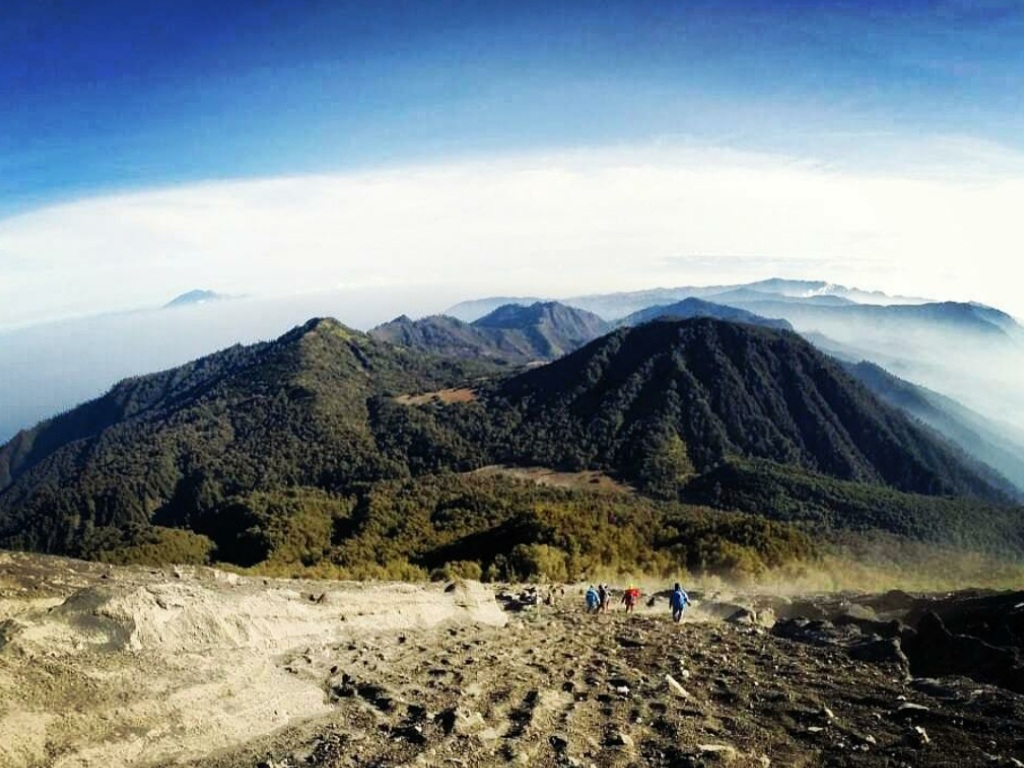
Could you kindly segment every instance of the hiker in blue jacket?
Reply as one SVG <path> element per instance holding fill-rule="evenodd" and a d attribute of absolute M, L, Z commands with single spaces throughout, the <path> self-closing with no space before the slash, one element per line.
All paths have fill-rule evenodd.
<path fill-rule="evenodd" d="M 676 583 L 670 597 L 670 604 L 672 612 L 672 617 L 674 622 L 680 622 L 686 607 L 690 604 L 690 600 L 687 594 L 682 588 L 679 583 Z"/>
<path fill-rule="evenodd" d="M 597 612 L 599 605 L 599 596 L 598 592 L 592 584 L 590 586 L 586 593 L 585 599 L 588 613 L 593 613 Z"/>

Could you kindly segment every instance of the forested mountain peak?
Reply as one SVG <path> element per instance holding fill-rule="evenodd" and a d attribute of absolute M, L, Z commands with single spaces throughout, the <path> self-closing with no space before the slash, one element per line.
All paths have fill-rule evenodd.
<path fill-rule="evenodd" d="M 504 328 L 516 328 L 523 329 L 544 324 L 558 325 L 563 333 L 576 329 L 581 329 L 592 337 L 606 329 L 606 322 L 593 313 L 554 301 L 547 301 L 524 305 L 511 303 L 499 307 L 471 323 L 477 327 Z"/>
<path fill-rule="evenodd" d="M 554 302 L 537 302 L 528 306 L 509 304 L 500 307 L 470 324 L 446 315 L 434 315 L 414 321 L 404 316 L 372 329 L 370 335 L 378 339 L 421 351 L 467 359 L 482 359 L 512 365 L 551 360 L 595 338 L 607 330 L 607 324 L 595 315 Z"/>
<path fill-rule="evenodd" d="M 657 319 L 686 319 L 698 317 L 707 317 L 762 326 L 784 330 L 793 330 L 792 325 L 784 320 L 767 318 L 745 310 L 694 297 L 690 297 L 675 303 L 647 308 L 634 313 L 620 321 L 621 325 L 631 326 Z"/>
<path fill-rule="evenodd" d="M 794 333 L 706 318 L 662 320 L 616 331 L 559 360 L 505 382 L 500 396 L 519 405 L 525 416 L 511 451 L 530 454 L 536 462 L 585 466 L 597 462 L 627 468 L 643 479 L 646 463 L 673 454 L 677 466 L 660 468 L 651 482 L 671 489 L 679 476 L 703 473 L 734 457 L 766 459 L 847 480 L 887 485 L 906 491 L 930 494 L 971 494 L 993 499 L 1002 496 L 953 449 L 877 399 L 833 361 Z"/>

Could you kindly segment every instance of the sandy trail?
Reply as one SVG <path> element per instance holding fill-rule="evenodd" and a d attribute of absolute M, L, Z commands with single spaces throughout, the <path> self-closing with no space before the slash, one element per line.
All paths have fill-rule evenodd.
<path fill-rule="evenodd" d="M 896 665 L 858 662 L 836 648 L 812 647 L 775 637 L 758 625 L 722 622 L 723 604 L 707 603 L 680 625 L 671 623 L 664 603 L 629 616 L 621 612 L 593 616 L 583 613 L 582 591 L 561 603 L 514 615 L 506 628 L 470 624 L 434 629 L 415 637 L 387 632 L 326 651 L 295 667 L 297 675 L 323 680 L 336 709 L 325 718 L 197 763 L 194 768 L 234 768 L 238 766 L 495 766 L 518 765 L 561 766 L 817 766 L 821 765 L 912 766 L 1015 765 L 1024 753 L 1024 696 L 963 680 L 912 681 Z"/>

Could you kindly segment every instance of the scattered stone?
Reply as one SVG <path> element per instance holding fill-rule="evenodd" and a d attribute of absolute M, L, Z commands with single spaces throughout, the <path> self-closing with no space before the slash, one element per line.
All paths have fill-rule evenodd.
<path fill-rule="evenodd" d="M 705 600 L 700 603 L 698 610 L 702 614 L 725 621 L 736 615 L 744 612 L 749 613 L 753 613 L 748 606 L 729 602 L 722 602 L 711 600 Z"/>
<path fill-rule="evenodd" d="M 904 702 L 895 710 L 890 715 L 891 717 L 898 720 L 907 719 L 926 714 L 930 711 L 929 707 L 911 702 Z"/>
<path fill-rule="evenodd" d="M 833 619 L 837 625 L 844 616 L 853 619 L 871 621 L 877 621 L 878 617 L 876 612 L 868 606 L 855 603 L 844 605 L 842 614 Z"/>
<path fill-rule="evenodd" d="M 643 648 L 645 643 L 641 640 L 624 636 L 617 636 L 616 641 L 624 648 Z"/>
<path fill-rule="evenodd" d="M 860 748 L 863 751 L 868 751 L 873 746 L 877 746 L 877 740 L 874 736 L 869 734 L 867 735 L 853 731 L 846 730 L 847 734 L 855 744 L 854 749 Z"/>
<path fill-rule="evenodd" d="M 841 647 L 852 644 L 861 638 L 860 630 L 853 626 L 837 627 L 827 620 L 810 620 L 803 618 L 792 618 L 776 622 L 770 631 L 772 635 L 819 647 Z"/>
<path fill-rule="evenodd" d="M 920 726 L 914 726 L 912 730 L 912 737 L 918 744 L 923 745 L 930 743 L 930 739 L 924 728 Z"/>
<path fill-rule="evenodd" d="M 486 728 L 486 722 L 481 714 L 475 711 L 469 712 L 461 708 L 451 707 L 440 712 L 434 716 L 434 721 L 439 724 L 446 735 L 456 734 L 465 736 L 482 733 Z"/>
<path fill-rule="evenodd" d="M 856 626 L 864 636 L 877 636 L 883 638 L 898 638 L 903 642 L 916 636 L 916 631 L 896 619 L 885 621 L 874 619 L 860 618 L 846 614 L 834 618 L 835 626 Z"/>
<path fill-rule="evenodd" d="M 554 733 L 549 738 L 549 742 L 554 750 L 560 753 L 565 751 L 569 745 L 568 737 L 560 733 Z"/>
<path fill-rule="evenodd" d="M 920 692 L 934 698 L 948 700 L 954 700 L 962 698 L 962 694 L 954 687 L 931 678 L 915 678 L 910 681 L 911 687 Z"/>
<path fill-rule="evenodd" d="M 740 608 L 725 618 L 726 623 L 736 624 L 751 625 L 757 623 L 757 617 L 754 611 L 747 608 Z"/>
<path fill-rule="evenodd" d="M 625 747 L 634 747 L 634 741 L 632 737 L 622 731 L 616 730 L 612 730 L 608 735 L 606 739 L 606 745 L 610 746 Z"/>
<path fill-rule="evenodd" d="M 387 728 L 387 732 L 392 739 L 407 741 L 421 746 L 427 743 L 427 740 L 423 733 L 423 728 L 420 724 L 412 725 L 405 724 L 394 727 Z"/>
<path fill-rule="evenodd" d="M 687 700 L 692 700 L 693 696 L 677 681 L 670 675 L 666 673 L 665 680 L 669 689 L 674 695 Z"/>
<path fill-rule="evenodd" d="M 852 645 L 848 650 L 849 655 L 856 660 L 878 663 L 888 663 L 896 665 L 905 672 L 909 671 L 910 663 L 902 648 L 900 638 L 893 637 L 886 639 L 869 639 Z"/>
<path fill-rule="evenodd" d="M 729 745 L 713 744 L 705 744 L 696 746 L 700 756 L 706 760 L 724 763 L 730 763 L 736 760 L 739 756 L 739 752 L 733 747 Z"/>

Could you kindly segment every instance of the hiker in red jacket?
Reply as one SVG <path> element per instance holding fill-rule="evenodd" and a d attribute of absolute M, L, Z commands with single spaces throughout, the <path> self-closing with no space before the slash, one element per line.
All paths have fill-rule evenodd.
<path fill-rule="evenodd" d="M 630 585 L 625 591 L 622 598 L 622 602 L 625 606 L 626 613 L 631 613 L 640 598 L 640 590 L 632 585 Z"/>

